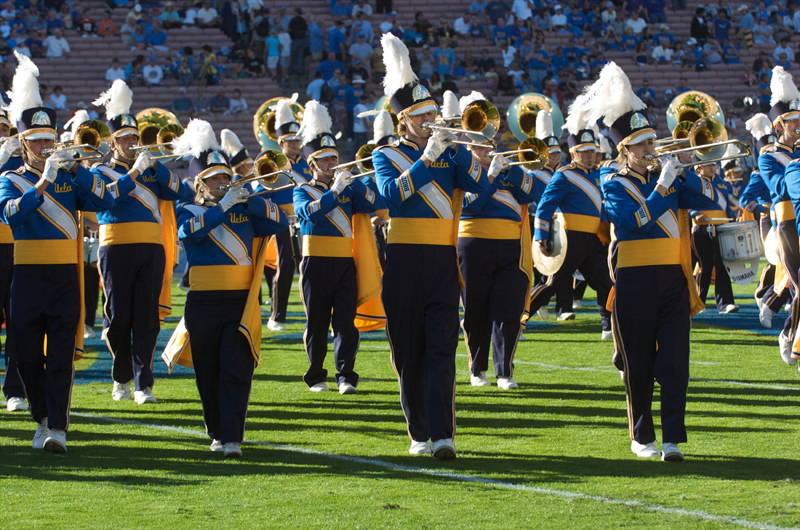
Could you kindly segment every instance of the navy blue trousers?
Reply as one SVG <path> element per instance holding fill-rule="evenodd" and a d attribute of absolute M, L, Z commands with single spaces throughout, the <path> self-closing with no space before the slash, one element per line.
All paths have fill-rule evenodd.
<path fill-rule="evenodd" d="M 488 370 L 488 358 L 491 341 L 495 376 L 500 377 L 513 377 L 513 359 L 522 326 L 520 321 L 524 308 L 528 280 L 526 274 L 520 270 L 520 242 L 513 240 L 495 240 L 475 238 L 458 238 L 458 256 L 465 287 L 461 294 L 465 312 L 462 325 L 465 333 L 465 341 L 470 360 L 468 369 L 475 375 Z"/>
<path fill-rule="evenodd" d="M 401 405 L 407 422 L 409 436 L 416 441 L 436 440 L 453 438 L 455 433 L 455 405 L 456 355 L 459 325 L 459 291 L 456 249 L 451 246 L 404 244 L 387 244 L 386 267 L 383 278 L 382 299 L 387 318 L 387 336 L 390 342 L 393 365 L 399 380 Z"/>
<path fill-rule="evenodd" d="M 25 398 L 25 390 L 17 366 L 17 361 L 10 335 L 11 329 L 7 318 L 10 313 L 11 289 L 14 266 L 13 258 L 14 252 L 14 243 L 0 244 L 0 304 L 2 304 L 2 311 L 0 315 L 0 326 L 5 322 L 7 335 L 5 346 L 5 376 L 3 382 L 3 393 L 7 399 L 12 397 Z"/>
<path fill-rule="evenodd" d="M 88 263 L 84 263 L 84 288 L 85 324 L 91 328 L 94 328 L 96 314 L 99 298 L 99 271 L 97 267 L 90 266 Z"/>
<path fill-rule="evenodd" d="M 77 266 L 73 264 L 58 265 L 15 265 L 11 290 L 10 335 L 18 361 L 18 369 L 25 387 L 33 419 L 38 423 L 47 416 L 49 428 L 67 430 L 69 422 L 69 411 L 74 372 L 75 339 L 79 323 L 80 297 Z M 47 334 L 47 354 L 45 359 L 44 343 Z"/>
<path fill-rule="evenodd" d="M 359 332 L 354 323 L 357 309 L 357 289 L 355 264 L 353 258 L 307 256 L 302 259 L 300 279 L 302 298 L 307 318 L 307 323 L 303 338 L 310 367 L 303 377 L 304 382 L 310 387 L 326 380 L 327 372 L 323 367 L 327 352 L 328 329 L 332 326 L 334 334 L 334 359 L 337 372 L 335 378 L 337 386 L 345 381 L 357 387 L 359 376 L 354 370 L 356 356 L 359 346 Z"/>
<path fill-rule="evenodd" d="M 386 243 L 387 245 L 385 234 L 383 227 L 380 225 L 374 227 L 373 230 L 376 239 L 376 243 L 378 252 L 379 261 L 382 269 L 385 269 L 386 263 Z"/>
<path fill-rule="evenodd" d="M 711 282 L 712 272 L 715 272 L 715 300 L 717 309 L 720 310 L 730 304 L 734 304 L 734 298 L 730 278 L 721 257 L 718 236 L 712 236 L 708 233 L 707 226 L 693 226 L 691 236 L 692 249 L 695 259 L 699 262 L 700 270 L 699 276 L 695 276 L 700 298 L 705 304 Z"/>
<path fill-rule="evenodd" d="M 777 232 L 780 249 L 779 256 L 785 269 L 789 276 L 789 290 L 792 302 L 791 310 L 785 322 L 783 333 L 790 338 L 793 338 L 798 326 L 798 320 L 800 320 L 800 297 L 798 297 L 798 273 L 800 269 L 800 244 L 796 224 L 794 220 L 786 222 L 779 222 L 777 226 Z"/>
<path fill-rule="evenodd" d="M 112 376 L 113 380 L 120 383 L 127 383 L 134 380 L 134 389 L 138 391 L 154 385 L 153 368 L 154 354 L 160 328 L 159 319 L 159 299 L 163 280 L 165 257 L 163 246 L 155 244 L 140 244 L 106 245 L 99 247 L 99 268 L 103 278 L 103 286 L 106 299 L 104 310 L 108 322 L 107 343 L 113 357 Z"/>
<path fill-rule="evenodd" d="M 271 319 L 280 322 L 285 322 L 289 297 L 291 290 L 295 269 L 290 230 L 284 230 L 275 234 L 278 259 L 277 268 L 272 279 L 272 288 L 271 292 L 272 300 L 272 308 Z"/>
<path fill-rule="evenodd" d="M 531 314 L 535 313 L 542 305 L 546 304 L 550 297 L 564 289 L 564 285 L 568 285 L 568 307 L 567 311 L 572 312 L 572 285 L 574 271 L 579 270 L 586 280 L 589 286 L 596 291 L 598 310 L 601 316 L 602 330 L 607 331 L 611 329 L 610 314 L 605 308 L 609 292 L 612 284 L 609 274 L 606 249 L 602 244 L 596 234 L 567 230 L 567 251 L 564 263 L 558 272 L 548 277 L 542 277 L 532 290 L 530 309 Z"/>
<path fill-rule="evenodd" d="M 186 296 L 185 321 L 190 338 L 196 381 L 202 404 L 206 432 L 210 438 L 219 440 L 223 443 L 241 443 L 244 438 L 245 424 L 255 366 L 255 361 L 244 335 L 238 330 L 248 295 L 247 290 L 225 291 L 192 291 Z"/>
<path fill-rule="evenodd" d="M 682 443 L 687 441 L 685 422 L 686 400 L 689 376 L 690 330 L 690 300 L 686 278 L 680 265 L 662 265 L 658 266 L 624 267 L 616 269 L 615 294 L 613 316 L 615 343 L 623 357 L 629 428 L 630 437 L 643 445 L 655 441 L 652 407 L 654 379 L 660 383 L 662 442 Z"/>

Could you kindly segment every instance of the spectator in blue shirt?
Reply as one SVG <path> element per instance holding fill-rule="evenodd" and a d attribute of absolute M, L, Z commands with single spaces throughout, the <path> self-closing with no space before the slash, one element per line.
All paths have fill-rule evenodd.
<path fill-rule="evenodd" d="M 346 55 L 345 36 L 343 30 L 343 23 L 341 20 L 337 20 L 335 26 L 331 28 L 328 34 L 328 51 L 334 53 L 338 61 L 342 61 Z"/>
<path fill-rule="evenodd" d="M 671 46 L 675 44 L 675 39 L 669 31 L 669 26 L 665 24 L 661 24 L 659 28 L 659 32 L 653 35 L 653 45 L 655 46 L 659 44 L 663 46 L 669 45 Z"/>
<path fill-rule="evenodd" d="M 318 69 L 315 73 L 315 79 L 309 83 L 306 91 L 306 95 L 311 99 L 318 101 L 320 101 L 321 97 L 321 91 L 322 87 L 325 83 L 322 77 L 322 73 Z"/>
<path fill-rule="evenodd" d="M 657 106 L 657 97 L 656 93 L 650 86 L 648 80 L 644 80 L 642 84 L 642 88 L 637 90 L 636 94 L 646 105 L 651 106 Z"/>
<path fill-rule="evenodd" d="M 547 8 L 543 7 L 537 13 L 533 18 L 534 27 L 541 31 L 552 31 L 551 16 Z"/>
<path fill-rule="evenodd" d="M 781 53 L 779 57 L 779 61 L 777 62 L 776 66 L 781 66 L 786 70 L 791 71 L 792 69 L 792 63 L 789 61 L 786 53 Z"/>
<path fill-rule="evenodd" d="M 477 18 L 472 18 L 471 25 L 469 29 L 469 36 L 474 39 L 484 38 L 486 36 L 486 32 L 484 26 L 480 24 Z"/>
<path fill-rule="evenodd" d="M 167 35 L 160 27 L 158 22 L 154 23 L 151 31 L 147 33 L 146 42 L 149 48 L 161 51 L 168 51 L 169 48 L 165 44 L 167 40 Z"/>
<path fill-rule="evenodd" d="M 727 10 L 718 10 L 717 17 L 713 21 L 713 25 L 714 37 L 722 46 L 726 46 L 728 44 L 729 32 L 732 24 L 728 18 Z"/>
<path fill-rule="evenodd" d="M 562 47 L 558 46 L 555 51 L 551 56 L 551 70 L 556 71 L 559 69 L 565 68 L 567 64 L 566 56 Z"/>
<path fill-rule="evenodd" d="M 350 18 L 352 11 L 352 7 L 343 0 L 338 0 L 333 6 L 331 11 L 334 17 L 341 19 Z"/>
<path fill-rule="evenodd" d="M 629 27 L 626 27 L 625 34 L 621 40 L 621 44 L 624 50 L 633 51 L 636 47 L 639 40 L 633 33 L 633 28 Z"/>
<path fill-rule="evenodd" d="M 527 67 L 528 67 L 528 72 L 532 80 L 538 83 L 541 83 L 548 73 L 548 68 L 551 63 L 551 56 L 545 51 L 545 47 L 542 43 L 533 47 L 535 49 L 531 52 Z"/>
<path fill-rule="evenodd" d="M 323 80 L 327 81 L 332 78 L 335 70 L 338 69 L 343 72 L 347 72 L 344 66 L 336 57 L 335 52 L 328 52 L 328 58 L 320 63 L 316 70 L 317 72 L 321 72 Z"/>
<path fill-rule="evenodd" d="M 739 24 L 739 30 L 737 34 L 738 37 L 743 37 L 746 32 L 751 32 L 755 26 L 755 19 L 753 15 L 750 11 L 747 5 L 743 4 L 736 10 L 743 14 Z"/>
<path fill-rule="evenodd" d="M 740 64 L 740 59 L 739 50 L 737 46 L 734 46 L 729 44 L 723 47 L 723 59 L 726 64 Z"/>
<path fill-rule="evenodd" d="M 347 85 L 345 91 L 345 107 L 347 115 L 347 141 L 351 142 L 353 137 L 354 111 L 355 106 L 359 104 L 361 98 L 364 94 L 364 81 L 361 76 L 355 75 L 352 81 L 352 85 Z"/>
<path fill-rule="evenodd" d="M 489 3 L 488 0 L 481 1 L 479 0 L 474 0 L 471 4 L 469 8 L 469 12 L 474 14 L 477 17 L 483 17 L 485 8 L 487 7 Z"/>
<path fill-rule="evenodd" d="M 46 25 L 48 34 L 52 34 L 53 30 L 59 28 L 63 29 L 64 27 L 63 21 L 56 15 L 58 15 L 57 11 L 52 7 L 47 14 L 47 20 Z"/>
<path fill-rule="evenodd" d="M 675 94 L 676 96 L 686 92 L 692 91 L 692 89 L 688 84 L 688 82 L 686 78 L 682 77 L 679 80 L 679 84 L 676 90 Z M 766 111 L 769 112 L 769 109 Z"/>
<path fill-rule="evenodd" d="M 505 19 L 501 17 L 497 21 L 496 26 L 492 28 L 492 39 L 497 46 L 500 41 L 508 41 L 510 38 L 510 28 L 505 25 Z"/>
<path fill-rule="evenodd" d="M 442 79 L 446 75 L 450 75 L 456 60 L 455 55 L 449 47 L 446 39 L 442 39 L 439 45 L 439 48 L 432 53 L 432 56 L 436 65 L 436 71 Z"/>
<path fill-rule="evenodd" d="M 665 11 L 666 7 L 666 0 L 647 0 L 646 4 L 647 16 L 648 21 L 652 24 L 661 23 L 666 23 L 667 19 Z"/>
<path fill-rule="evenodd" d="M 759 103 L 761 112 L 769 113 L 771 107 L 770 102 L 771 96 L 770 83 L 770 79 L 769 75 L 765 73 L 761 75 L 760 82 L 758 86 L 758 90 L 760 95 Z"/>
<path fill-rule="evenodd" d="M 598 50 L 595 56 L 590 56 L 590 61 L 589 65 L 591 78 L 595 78 L 595 77 L 606 64 L 608 64 L 608 60 L 604 57 L 604 53 L 602 50 Z"/>
<path fill-rule="evenodd" d="M 492 24 L 497 24 L 499 18 L 507 18 L 510 11 L 508 4 L 502 0 L 492 0 L 485 8 L 486 15 Z"/>
<path fill-rule="evenodd" d="M 570 13 L 568 15 L 568 22 L 573 28 L 583 30 L 587 29 L 586 27 L 587 23 L 586 18 L 582 10 L 575 8 L 577 9 L 570 9 Z"/>
<path fill-rule="evenodd" d="M 477 63 L 481 73 L 486 73 L 490 71 L 496 67 L 495 61 L 489 54 L 489 49 L 482 49 L 481 54 L 482 54 L 481 59 L 479 59 Z"/>
<path fill-rule="evenodd" d="M 309 48 L 313 60 L 318 61 L 322 58 L 323 53 L 327 51 L 327 46 L 326 37 L 324 32 L 315 20 L 312 20 L 309 24 L 308 30 L 310 39 Z"/>

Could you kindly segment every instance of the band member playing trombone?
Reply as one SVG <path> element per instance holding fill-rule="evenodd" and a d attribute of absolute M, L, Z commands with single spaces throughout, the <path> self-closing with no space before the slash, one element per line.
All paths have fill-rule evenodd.
<path fill-rule="evenodd" d="M 700 183 L 694 173 L 686 171 L 686 182 L 676 178 L 681 167 L 674 158 L 665 158 L 659 176 L 649 172 L 652 162 L 645 157 L 654 153 L 655 131 L 649 123 L 644 104 L 634 93 L 624 72 L 613 62 L 604 67 L 597 82 L 588 89 L 591 104 L 586 120 L 591 123 L 602 117 L 620 154 L 618 161 L 620 169 L 603 182 L 602 189 L 606 208 L 616 236 L 615 295 L 612 314 L 615 345 L 623 359 L 631 449 L 639 457 L 655 457 L 661 454 L 655 444 L 655 433 L 651 409 L 654 379 L 661 385 L 662 459 L 666 461 L 683 461 L 683 454 L 677 445 L 686 441 L 685 411 L 689 374 L 690 311 L 698 311 L 701 305 L 695 294 L 695 305 L 690 304 L 690 287 L 694 291 L 690 255 L 683 253 L 678 208 L 708 209 L 714 205 L 713 189 Z"/>
<path fill-rule="evenodd" d="M 477 193 L 487 193 L 491 185 L 477 159 L 468 151 L 453 144 L 454 136 L 441 128 L 435 132 L 423 125 L 435 121 L 437 106 L 425 81 L 420 82 L 411 69 L 408 51 L 402 41 L 388 33 L 381 37 L 387 74 L 384 80 L 384 89 L 399 120 L 399 140 L 374 152 L 373 159 L 379 191 L 389 207 L 390 219 L 382 297 L 387 319 L 387 332 L 392 352 L 392 362 L 399 379 L 401 403 L 412 442 L 409 454 L 432 454 L 439 459 L 454 459 L 456 354 L 458 340 L 460 276 L 457 261 L 456 236 L 462 202 L 461 190 Z"/>
<path fill-rule="evenodd" d="M 111 187 L 118 186 L 123 176 L 135 184 L 130 194 L 118 197 L 113 208 L 98 215 L 100 230 L 99 265 L 106 300 L 104 310 L 108 322 L 106 341 L 113 358 L 112 373 L 113 384 L 112 397 L 115 401 L 134 399 L 138 405 L 157 402 L 152 393 L 154 382 L 152 366 L 159 329 L 159 301 L 165 269 L 165 252 L 162 236 L 162 215 L 159 200 L 174 201 L 191 197 L 192 190 L 161 163 L 153 159 L 149 149 L 136 150 L 140 139 L 137 119 L 129 113 L 133 94 L 123 80 L 118 80 L 93 103 L 105 106 L 107 123 L 111 133 L 112 158 L 109 163 L 96 165 L 92 171 L 97 178 L 104 179 Z M 131 379 L 134 384 L 133 397 L 130 386 Z"/>
<path fill-rule="evenodd" d="M 190 156 L 189 174 L 197 184 L 195 201 L 179 205 L 177 212 L 178 234 L 186 250 L 189 267 L 190 290 L 187 296 L 184 319 L 207 433 L 212 440 L 210 450 L 223 453 L 226 458 L 240 458 L 254 370 L 259 357 L 261 325 L 258 297 L 267 238 L 287 226 L 286 217 L 275 204 L 262 197 L 248 198 L 247 188 L 230 185 L 233 174 L 209 124 L 201 120 L 192 120 L 176 143 L 174 155 Z M 222 186 L 231 187 L 224 192 Z"/>
<path fill-rule="evenodd" d="M 493 187 L 483 193 L 465 193 L 459 226 L 458 247 L 459 264 L 464 281 L 462 296 L 465 317 L 462 322 L 469 359 L 470 378 L 472 386 L 491 386 L 487 376 L 490 344 L 493 352 L 494 373 L 499 387 L 506 390 L 519 388 L 513 377 L 513 359 L 522 328 L 521 320 L 530 288 L 533 268 L 530 252 L 530 224 L 526 206 L 536 200 L 542 188 L 537 185 L 537 179 L 517 165 L 511 166 L 502 153 L 492 155 L 497 145 L 486 130 L 482 135 L 470 135 L 470 139 L 482 145 L 469 146 L 486 172 Z M 470 112 L 470 107 L 491 105 L 481 94 L 473 92 L 471 96 L 461 98 L 461 112 Z"/>
<path fill-rule="evenodd" d="M 307 321 L 303 339 L 310 366 L 302 378 L 312 392 L 329 391 L 326 381 L 327 373 L 323 366 L 327 351 L 328 328 L 333 327 L 335 364 L 337 371 L 335 378 L 340 394 L 352 394 L 357 392 L 358 376 L 354 369 L 359 343 L 359 332 L 354 323 L 358 303 L 357 272 L 353 256 L 354 236 L 353 215 L 357 213 L 371 213 L 383 207 L 381 199 L 350 173 L 336 168 L 339 159 L 331 129 L 331 121 L 326 108 L 315 101 L 310 101 L 306 106 L 300 133 L 303 139 L 303 152 L 312 170 L 313 180 L 293 189 L 293 207 L 299 219 L 303 240 L 301 270 L 301 290 Z"/>
<path fill-rule="evenodd" d="M 18 129 L 25 165 L 14 172 L 6 172 L 0 182 L 0 219 L 12 228 L 15 242 L 9 337 L 13 341 L 19 370 L 29 401 L 32 416 L 38 425 L 33 441 L 33 448 L 62 453 L 66 451 L 66 431 L 69 425 L 69 411 L 74 369 L 73 359 L 82 354 L 83 331 L 81 290 L 83 242 L 78 210 L 101 211 L 112 207 L 117 193 L 127 191 L 104 186 L 105 182 L 83 168 L 66 149 L 53 152 L 57 120 L 55 111 L 42 106 L 38 80 L 38 67 L 27 57 L 15 52 L 18 64 L 10 94 L 11 102 L 8 110 Z"/>
<path fill-rule="evenodd" d="M 606 259 L 606 252 L 598 234 L 605 214 L 600 191 L 599 172 L 594 168 L 596 155 L 595 134 L 583 120 L 583 115 L 572 110 L 585 97 L 581 95 L 571 109 L 566 123 L 570 134 L 568 141 L 573 162 L 557 171 L 545 189 L 537 205 L 534 232 L 534 240 L 540 252 L 547 257 L 551 251 L 551 223 L 557 209 L 564 223 L 568 241 L 565 260 L 558 272 L 539 281 L 532 291 L 530 309 L 532 314 L 566 284 L 571 290 L 574 271 L 579 270 L 592 288 L 597 292 L 597 303 L 601 318 L 603 339 L 611 339 L 610 312 L 605 308 L 611 286 Z M 572 299 L 570 295 L 569 302 L 571 310 Z"/>

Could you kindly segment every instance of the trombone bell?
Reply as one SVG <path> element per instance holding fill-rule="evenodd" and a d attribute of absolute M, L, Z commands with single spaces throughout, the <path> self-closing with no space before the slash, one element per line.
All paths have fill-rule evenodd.
<path fill-rule="evenodd" d="M 360 172 L 362 174 L 374 171 L 374 166 L 372 162 L 372 152 L 378 147 L 376 144 L 368 143 L 359 148 L 356 154 L 357 165 Z"/>

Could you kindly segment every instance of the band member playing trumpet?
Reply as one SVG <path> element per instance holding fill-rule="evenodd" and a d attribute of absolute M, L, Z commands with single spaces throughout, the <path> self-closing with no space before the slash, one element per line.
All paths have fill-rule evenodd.
<path fill-rule="evenodd" d="M 498 387 L 506 390 L 519 388 L 513 377 L 513 358 L 522 329 L 521 319 L 524 311 L 527 294 L 530 290 L 533 266 L 530 251 L 530 224 L 526 206 L 535 201 L 541 191 L 536 179 L 518 165 L 510 166 L 508 160 L 499 154 L 493 156 L 496 145 L 493 139 L 475 135 L 469 138 L 482 144 L 469 147 L 487 172 L 492 188 L 481 194 L 465 193 L 459 226 L 458 249 L 459 263 L 464 282 L 462 300 L 465 312 L 462 323 L 469 359 L 470 378 L 472 386 L 491 386 L 487 376 L 490 344 L 492 348 L 494 371 Z M 462 111 L 475 101 L 474 96 L 461 98 Z"/>
<path fill-rule="evenodd" d="M 740 308 L 734 302 L 731 280 L 721 257 L 718 237 L 715 226 L 728 223 L 727 218 L 735 218 L 736 214 L 729 198 L 732 192 L 729 184 L 719 177 L 716 162 L 705 162 L 694 157 L 695 169 L 700 177 L 704 179 L 709 186 L 715 188 L 717 204 L 704 211 L 691 210 L 689 214 L 693 220 L 692 237 L 692 251 L 699 265 L 699 273 L 695 276 L 700 299 L 705 304 L 711 280 L 712 272 L 715 272 L 715 296 L 717 309 L 720 314 L 736 313 Z"/>
<path fill-rule="evenodd" d="M 615 295 L 612 314 L 615 345 L 623 357 L 631 449 L 639 457 L 655 457 L 661 454 L 656 445 L 651 406 L 655 379 L 661 385 L 662 460 L 683 461 L 683 454 L 677 445 L 686 441 L 685 411 L 689 374 L 690 311 L 699 311 L 701 304 L 697 299 L 693 310 L 690 304 L 690 287 L 694 291 L 690 255 L 683 255 L 678 208 L 705 210 L 714 204 L 712 187 L 703 187 L 694 173 L 686 171 L 686 183 L 677 177 L 680 167 L 674 157 L 663 160 L 660 175 L 650 173 L 651 162 L 645 157 L 654 153 L 655 131 L 649 123 L 644 104 L 634 93 L 624 72 L 613 62 L 604 67 L 597 82 L 588 89 L 593 103 L 587 116 L 589 123 L 602 117 L 620 154 L 618 161 L 620 169 L 603 182 L 602 189 L 606 208 L 616 236 Z"/>
<path fill-rule="evenodd" d="M 557 171 L 545 189 L 537 205 L 534 232 L 534 241 L 543 255 L 548 256 L 551 250 L 550 235 L 551 222 L 557 209 L 564 223 L 568 241 L 565 260 L 559 271 L 547 278 L 542 278 L 532 290 L 530 309 L 532 313 L 566 285 L 571 293 L 573 275 L 577 269 L 597 293 L 597 301 L 602 323 L 601 338 L 611 339 L 610 312 L 605 308 L 611 286 L 605 249 L 598 235 L 605 214 L 600 191 L 599 172 L 594 169 L 596 152 L 594 132 L 584 123 L 582 114 L 572 109 L 577 105 L 582 104 L 584 96 L 580 96 L 570 109 L 567 125 L 570 134 L 568 141 L 573 162 Z M 571 309 L 572 299 L 570 295 L 569 304 Z"/>
<path fill-rule="evenodd" d="M 81 289 L 83 242 L 78 210 L 99 211 L 111 208 L 118 193 L 128 190 L 106 188 L 105 183 L 79 164 L 67 150 L 51 153 L 56 135 L 56 112 L 42 106 L 38 80 L 38 67 L 27 57 L 15 52 L 18 64 L 10 94 L 11 103 L 8 109 L 17 126 L 25 165 L 14 172 L 6 172 L 0 182 L 0 219 L 12 228 L 15 242 L 9 330 L 18 362 L 18 369 L 28 396 L 32 416 L 38 425 L 33 441 L 33 448 L 62 453 L 67 451 L 66 432 L 69 425 L 69 411 L 74 369 L 73 358 L 82 354 L 83 331 Z"/>
<path fill-rule="evenodd" d="M 800 317 L 800 299 L 798 295 L 798 269 L 800 269 L 800 250 L 798 246 L 798 234 L 795 214 L 784 176 L 787 166 L 800 155 L 793 147 L 800 136 L 800 112 L 797 104 L 800 94 L 793 81 L 791 72 L 786 72 L 781 66 L 775 66 L 770 85 L 771 94 L 771 107 L 769 116 L 777 136 L 777 141 L 758 157 L 759 172 L 770 190 L 771 200 L 776 214 L 779 258 L 788 278 L 792 301 L 792 310 L 778 339 L 781 358 L 788 364 L 792 365 L 796 362 L 792 357 L 792 344 Z"/>
<path fill-rule="evenodd" d="M 10 296 L 14 264 L 14 242 L 12 230 L 8 225 L 0 224 L 0 301 L 2 308 L 0 315 L 0 326 L 6 321 L 10 312 Z M 6 398 L 8 411 L 25 411 L 29 410 L 28 406 L 25 401 L 26 396 L 24 387 L 17 368 L 17 362 L 12 343 L 8 336 L 11 326 L 6 326 L 7 335 L 5 343 L 5 376 L 3 380 L 3 393 Z M 11 124 L 6 110 L 0 110 L 0 137 L 5 139 L 0 149 L 0 174 L 18 169 L 24 164 L 21 154 L 21 146 L 19 140 L 15 137 L 10 137 Z"/>
<path fill-rule="evenodd" d="M 339 160 L 333 136 L 330 132 L 331 121 L 326 108 L 312 100 L 306 106 L 300 133 L 303 139 L 303 152 L 312 170 L 313 180 L 293 189 L 293 207 L 299 219 L 303 240 L 301 270 L 301 282 L 302 298 L 307 318 L 304 343 L 310 366 L 302 378 L 312 392 L 329 391 L 326 381 L 327 373 L 323 366 L 327 351 L 328 330 L 332 325 L 334 338 L 335 378 L 340 394 L 352 394 L 357 392 L 358 376 L 354 369 L 359 343 L 359 332 L 354 323 L 358 304 L 357 272 L 353 255 L 354 237 L 353 215 L 357 213 L 370 213 L 384 207 L 380 198 L 349 172 L 335 169 Z"/>
<path fill-rule="evenodd" d="M 409 454 L 432 454 L 439 459 L 454 459 L 456 354 L 458 340 L 460 275 L 457 261 L 456 236 L 462 201 L 461 190 L 477 193 L 487 193 L 491 185 L 477 159 L 467 150 L 452 144 L 453 135 L 440 129 L 435 132 L 423 125 L 434 121 L 438 107 L 425 81 L 420 82 L 411 69 L 408 51 L 402 41 L 388 33 L 382 36 L 383 56 L 387 74 L 384 80 L 384 90 L 398 116 L 400 140 L 374 151 L 373 158 L 379 192 L 389 207 L 390 219 L 382 297 L 387 319 L 387 331 L 392 353 L 392 360 L 400 385 L 401 403 L 412 442 Z"/>
<path fill-rule="evenodd" d="M 176 144 L 174 154 L 190 156 L 189 175 L 196 181 L 197 191 L 194 202 L 180 204 L 177 211 L 178 234 L 186 250 L 189 267 L 190 290 L 187 296 L 184 319 L 190 342 L 192 362 L 200 395 L 207 435 L 212 439 L 211 450 L 224 453 L 225 458 L 240 458 L 254 370 L 259 356 L 261 319 L 258 307 L 258 299 L 266 242 L 266 238 L 287 227 L 286 217 L 276 205 L 261 196 L 248 199 L 249 193 L 245 187 L 234 186 L 223 192 L 221 186 L 230 186 L 233 174 L 209 124 L 201 120 L 192 120 Z"/>
<path fill-rule="evenodd" d="M 117 80 L 93 103 L 106 106 L 106 122 L 111 132 L 112 158 L 109 163 L 96 165 L 92 171 L 97 178 L 104 179 L 111 187 L 118 186 L 121 179 L 126 176 L 136 185 L 130 194 L 116 198 L 113 208 L 98 215 L 100 227 L 99 267 L 106 300 L 104 310 L 107 322 L 106 342 L 113 357 L 112 374 L 113 383 L 112 398 L 116 401 L 134 398 L 137 404 L 156 403 L 152 391 L 154 380 L 152 368 L 159 329 L 159 302 L 166 263 L 164 244 L 162 238 L 162 214 L 159 201 L 185 200 L 192 195 L 191 189 L 161 163 L 153 159 L 149 150 L 136 150 L 140 140 L 137 119 L 129 113 L 133 94 L 123 80 Z M 130 385 L 131 380 L 135 384 L 132 397 Z"/>

